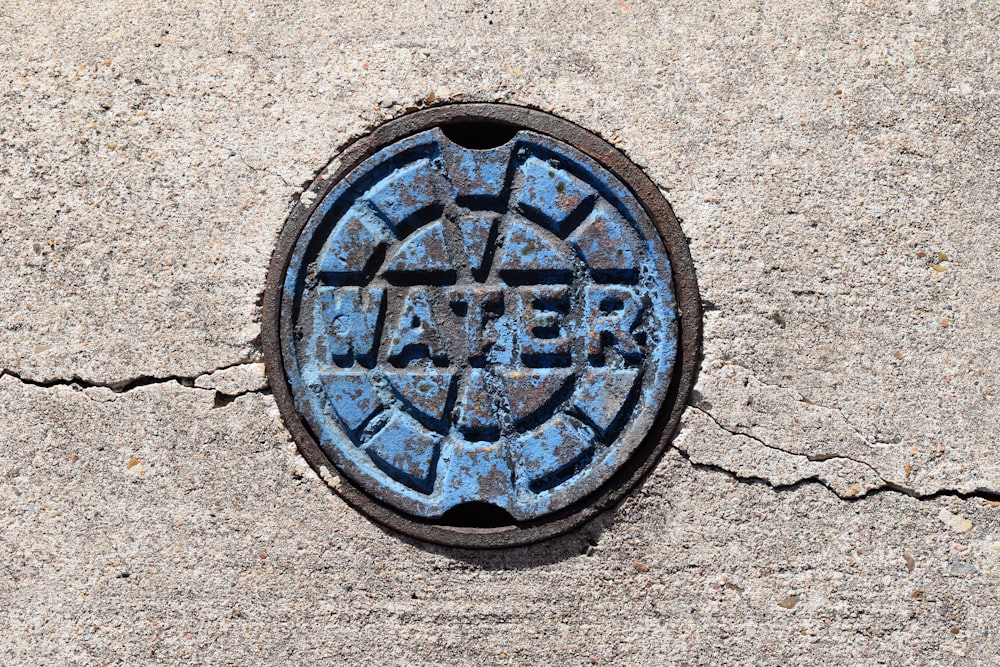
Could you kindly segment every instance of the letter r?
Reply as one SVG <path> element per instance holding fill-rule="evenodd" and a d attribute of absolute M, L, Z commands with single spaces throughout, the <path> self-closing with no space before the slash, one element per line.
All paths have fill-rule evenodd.
<path fill-rule="evenodd" d="M 642 351 L 632 333 L 632 329 L 639 320 L 642 310 L 642 302 L 632 287 L 613 285 L 588 285 L 585 292 L 584 322 L 590 325 L 587 335 L 587 349 L 589 357 L 602 363 L 606 347 L 614 345 L 623 357 L 630 359 L 638 359 L 642 357 Z"/>

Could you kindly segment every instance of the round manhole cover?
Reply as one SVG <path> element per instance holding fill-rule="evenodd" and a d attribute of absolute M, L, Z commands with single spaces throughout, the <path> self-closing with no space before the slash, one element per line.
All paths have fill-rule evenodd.
<path fill-rule="evenodd" d="M 282 414 L 305 458 L 352 504 L 384 524 L 421 539 L 457 546 L 506 546 L 539 540 L 575 527 L 621 497 L 656 461 L 675 427 L 694 376 L 702 316 L 686 242 L 667 203 L 647 177 L 612 146 L 576 125 L 547 114 L 508 105 L 469 104 L 430 108 L 387 123 L 340 155 L 339 169 L 313 189 L 321 193 L 310 209 L 293 214 L 283 231 L 270 269 L 265 304 L 264 339 L 269 378 Z"/>

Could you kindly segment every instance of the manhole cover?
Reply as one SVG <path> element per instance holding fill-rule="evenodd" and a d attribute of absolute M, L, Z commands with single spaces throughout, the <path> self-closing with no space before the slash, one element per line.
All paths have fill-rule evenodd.
<path fill-rule="evenodd" d="M 263 331 L 269 378 L 283 416 L 304 456 L 349 502 L 378 521 L 421 539 L 457 546 L 490 547 L 529 543 L 573 528 L 621 497 L 653 465 L 670 438 L 693 380 L 700 329 L 700 308 L 689 252 L 674 216 L 654 185 L 615 148 L 576 125 L 544 113 L 506 105 L 472 104 L 432 108 L 391 121 L 344 152 L 337 172 L 319 183 L 321 195 L 309 211 L 293 214 L 282 233 L 269 273 Z"/>

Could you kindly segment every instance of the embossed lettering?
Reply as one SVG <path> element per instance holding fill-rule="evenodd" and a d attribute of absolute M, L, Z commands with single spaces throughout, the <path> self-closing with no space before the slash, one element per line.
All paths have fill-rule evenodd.
<path fill-rule="evenodd" d="M 448 293 L 453 310 L 462 318 L 468 341 L 468 359 L 473 362 L 480 362 L 493 344 L 491 333 L 491 321 L 501 314 L 503 309 L 502 294 L 500 288 L 479 286 L 475 287 L 453 287 Z"/>
<path fill-rule="evenodd" d="M 521 287 L 517 290 L 518 312 L 521 328 L 519 342 L 522 361 L 529 366 L 569 366 L 571 342 L 560 326 L 560 320 L 566 313 L 569 307 L 568 288 L 562 285 Z"/>
<path fill-rule="evenodd" d="M 325 328 L 325 342 L 329 357 L 328 363 L 335 362 L 343 366 L 351 366 L 355 360 L 369 367 L 374 364 L 379 330 L 385 306 L 384 299 L 385 289 L 377 287 L 321 287 L 317 289 L 315 321 Z"/>
<path fill-rule="evenodd" d="M 409 287 L 407 292 L 391 337 L 388 358 L 391 363 L 398 367 L 407 367 L 412 361 L 429 357 L 438 365 L 447 364 L 447 355 L 440 330 L 432 315 L 426 287 Z"/>
<path fill-rule="evenodd" d="M 384 512 L 398 512 L 428 525 L 463 526 L 552 525 L 617 481 L 619 465 L 648 453 L 646 431 L 659 417 L 681 353 L 692 340 L 679 338 L 677 308 L 691 293 L 676 293 L 691 277 L 672 283 L 670 260 L 655 226 L 628 187 L 604 167 L 548 135 L 499 124 L 479 137 L 480 126 L 461 126 L 417 132 L 351 166 L 350 176 L 329 188 L 312 217 L 296 218 L 296 241 L 278 289 L 287 290 L 277 309 L 266 309 L 285 352 L 284 369 L 297 412 L 314 437 L 304 443 L 343 473 Z M 666 236 L 682 243 L 675 225 Z"/>
<path fill-rule="evenodd" d="M 633 360 L 642 358 L 642 351 L 631 331 L 638 321 L 642 311 L 642 304 L 634 289 L 628 287 L 612 285 L 588 285 L 585 291 L 584 323 L 588 326 L 587 341 L 587 352 L 592 361 L 600 364 L 604 363 L 605 348 L 613 345 L 624 358 Z"/>

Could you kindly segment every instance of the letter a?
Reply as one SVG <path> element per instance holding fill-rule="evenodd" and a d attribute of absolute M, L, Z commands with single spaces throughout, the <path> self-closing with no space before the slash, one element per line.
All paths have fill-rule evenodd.
<path fill-rule="evenodd" d="M 407 292 L 391 339 L 388 354 L 389 361 L 398 367 L 407 367 L 412 361 L 422 358 L 429 357 L 439 364 L 447 363 L 447 356 L 439 329 L 433 318 L 425 287 L 410 287 Z"/>

